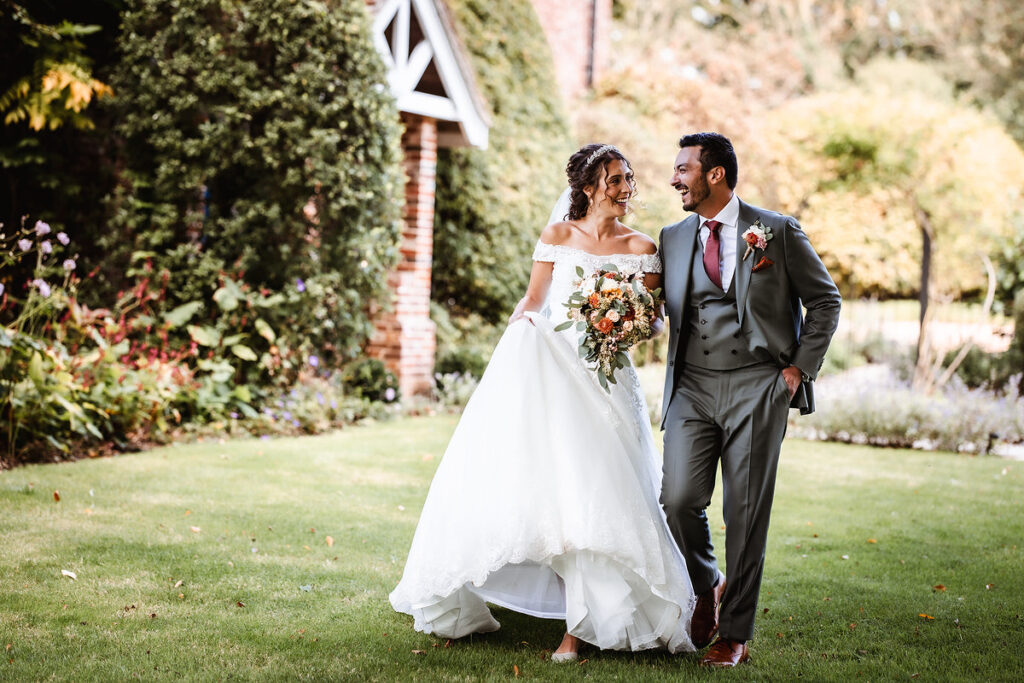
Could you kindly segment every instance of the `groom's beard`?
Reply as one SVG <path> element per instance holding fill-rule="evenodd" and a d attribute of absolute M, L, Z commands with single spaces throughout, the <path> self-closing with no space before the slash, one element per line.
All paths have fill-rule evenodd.
<path fill-rule="evenodd" d="M 692 212 L 710 195 L 710 188 L 705 178 L 701 175 L 698 179 L 697 183 L 692 186 L 686 188 L 689 192 L 687 197 L 682 200 L 684 210 Z"/>

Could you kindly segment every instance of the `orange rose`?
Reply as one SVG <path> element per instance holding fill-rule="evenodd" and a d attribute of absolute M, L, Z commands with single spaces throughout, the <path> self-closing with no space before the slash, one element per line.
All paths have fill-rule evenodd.
<path fill-rule="evenodd" d="M 595 324 L 596 329 L 603 334 L 607 334 L 613 329 L 614 325 L 612 321 L 607 318 L 603 318 Z"/>

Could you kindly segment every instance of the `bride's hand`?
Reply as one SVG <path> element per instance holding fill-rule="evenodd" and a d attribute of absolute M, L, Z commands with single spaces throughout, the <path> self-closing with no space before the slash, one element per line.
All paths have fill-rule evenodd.
<path fill-rule="evenodd" d="M 516 322 L 521 319 L 526 319 L 530 324 L 535 326 L 531 318 L 527 317 L 523 311 L 516 311 L 511 316 L 508 321 L 508 326 Z"/>

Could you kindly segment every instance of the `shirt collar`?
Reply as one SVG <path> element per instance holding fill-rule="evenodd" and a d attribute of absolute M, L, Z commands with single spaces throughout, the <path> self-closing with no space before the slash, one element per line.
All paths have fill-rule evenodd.
<path fill-rule="evenodd" d="M 738 224 L 739 204 L 739 200 L 737 195 L 734 193 L 729 201 L 713 219 L 721 223 L 723 227 L 736 228 Z M 710 218 L 698 214 L 700 219 L 700 223 L 702 230 L 705 224 Z"/>

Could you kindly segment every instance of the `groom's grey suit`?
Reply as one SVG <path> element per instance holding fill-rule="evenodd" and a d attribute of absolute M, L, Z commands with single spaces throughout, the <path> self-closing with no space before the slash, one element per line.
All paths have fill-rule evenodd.
<path fill-rule="evenodd" d="M 799 408 L 804 415 L 814 410 L 812 385 L 839 320 L 840 293 L 796 219 L 739 202 L 735 272 L 725 291 L 711 282 L 703 266 L 699 232 L 702 220 L 696 214 L 663 229 L 660 238 L 666 308 L 670 330 L 662 421 L 665 432 L 664 475 L 661 500 L 672 532 L 683 553 L 697 596 L 714 586 L 718 573 L 705 510 L 710 503 L 718 460 L 722 462 L 728 579 L 721 607 L 719 632 L 722 638 L 744 642 L 752 637 L 777 465 L 789 407 Z M 743 258 L 747 246 L 741 235 L 758 220 L 773 233 L 765 248 Z M 804 373 L 804 380 L 791 402 L 781 370 L 793 364 Z"/>

